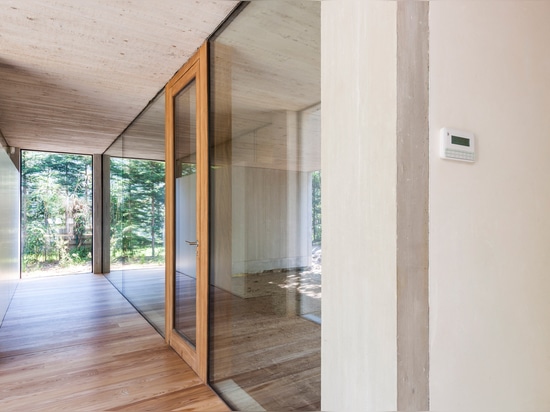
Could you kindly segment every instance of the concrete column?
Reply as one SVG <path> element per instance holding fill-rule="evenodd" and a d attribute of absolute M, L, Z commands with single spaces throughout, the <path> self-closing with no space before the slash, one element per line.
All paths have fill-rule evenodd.
<path fill-rule="evenodd" d="M 369 2 L 361 0 L 322 2 L 322 109 L 323 245 L 322 410 L 429 410 L 428 218 L 428 2 Z"/>
<path fill-rule="evenodd" d="M 428 234 L 429 184 L 428 65 L 428 20 L 429 2 L 397 2 L 397 237 L 397 409 L 401 411 L 429 410 L 429 326 L 428 271 L 429 249 Z"/>
<path fill-rule="evenodd" d="M 102 205 L 103 199 L 102 161 L 102 155 L 93 155 L 93 206 L 92 205 L 93 213 L 92 219 L 93 223 L 93 243 L 92 266 L 92 270 L 94 274 L 99 274 L 103 273 L 102 262 L 103 249 L 102 245 L 103 235 L 103 209 Z"/>
<path fill-rule="evenodd" d="M 102 269 L 103 273 L 110 273 L 110 199 L 110 156 L 104 154 L 102 157 Z"/>
<path fill-rule="evenodd" d="M 397 377 L 396 224 L 397 149 L 396 118 L 396 2 L 379 2 L 359 0 L 321 2 L 322 130 L 323 289 L 322 306 L 322 410 L 345 411 L 397 410 Z"/>
<path fill-rule="evenodd" d="M 110 167 L 109 156 L 103 155 L 93 155 L 93 259 L 92 265 L 94 274 L 110 273 Z"/>

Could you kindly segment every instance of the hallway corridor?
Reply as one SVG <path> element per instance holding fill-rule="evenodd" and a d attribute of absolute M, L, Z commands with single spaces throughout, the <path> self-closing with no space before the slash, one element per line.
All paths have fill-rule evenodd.
<path fill-rule="evenodd" d="M 152 410 L 159 411 L 192 410 L 227 411 L 226 406 L 165 343 L 163 339 L 102 275 L 85 274 L 26 280 L 20 282 L 0 330 L 0 411 L 117 411 L 126 410 L 137 411 Z"/>

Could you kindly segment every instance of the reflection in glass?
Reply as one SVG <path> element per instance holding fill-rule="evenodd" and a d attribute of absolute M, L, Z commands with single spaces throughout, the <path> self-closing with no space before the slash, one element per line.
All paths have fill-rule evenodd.
<path fill-rule="evenodd" d="M 210 182 L 210 347 L 210 383 L 235 410 L 320 410 L 321 243 L 322 238 L 320 199 L 321 164 L 320 147 L 320 2 L 300 1 L 263 1 L 249 3 L 211 43 Z"/>
<path fill-rule="evenodd" d="M 111 271 L 106 276 L 113 284 L 160 333 L 164 335 L 165 321 L 165 304 L 164 227 L 165 216 L 164 111 L 164 93 L 160 93 L 152 102 L 107 151 L 104 163 L 104 172 L 110 172 L 110 208 L 111 220 L 110 259 Z"/>
<path fill-rule="evenodd" d="M 196 159 L 196 86 L 194 80 L 174 98 L 175 166 L 175 266 L 174 327 L 178 333 L 192 344 L 196 346 L 196 273 L 197 233 L 196 192 L 197 188 Z"/>

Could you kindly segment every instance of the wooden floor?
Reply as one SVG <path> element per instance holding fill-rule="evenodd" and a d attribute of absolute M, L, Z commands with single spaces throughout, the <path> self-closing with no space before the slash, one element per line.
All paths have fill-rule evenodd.
<path fill-rule="evenodd" d="M 115 289 L 103 276 L 84 274 L 21 281 L 0 330 L 0 411 L 172 411 L 181 410 L 228 411 L 227 407 L 164 342 L 162 338 Z"/>
<path fill-rule="evenodd" d="M 321 393 L 321 358 L 320 354 L 321 328 L 319 324 L 305 319 L 299 315 L 299 294 L 272 282 L 266 282 L 264 287 L 273 287 L 269 295 L 244 299 L 216 288 L 211 288 L 211 319 L 212 325 L 210 333 L 210 378 L 212 386 L 237 410 L 263 410 L 272 411 L 295 410 L 320 410 Z"/>
<path fill-rule="evenodd" d="M 235 410 L 277 410 L 319 410 L 321 397 L 320 356 L 321 329 L 319 324 L 307 319 L 320 319 L 320 277 L 291 271 L 283 271 L 237 278 L 243 285 L 235 285 L 235 289 L 245 291 L 246 298 L 210 286 L 210 380 L 212 385 Z M 123 274 L 112 272 L 109 277 L 147 318 L 164 307 L 164 271 L 148 268 L 136 270 L 125 270 Z M 190 331 L 192 324 L 184 322 L 183 331 Z M 193 314 L 196 312 L 186 309 L 182 313 Z"/>
<path fill-rule="evenodd" d="M 113 270 L 105 276 L 132 304 L 164 337 L 165 333 L 165 270 L 164 266 L 146 266 L 137 268 L 135 267 Z"/>

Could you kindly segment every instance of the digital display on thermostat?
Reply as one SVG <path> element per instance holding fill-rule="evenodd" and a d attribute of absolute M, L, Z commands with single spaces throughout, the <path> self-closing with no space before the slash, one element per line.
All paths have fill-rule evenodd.
<path fill-rule="evenodd" d="M 454 144 L 469 147 L 470 145 L 470 139 L 457 136 L 451 135 L 451 143 Z"/>
<path fill-rule="evenodd" d="M 471 132 L 451 129 L 445 127 L 440 129 L 440 157 L 445 159 L 475 163 L 477 161 L 475 148 L 477 147 L 475 135 Z"/>

